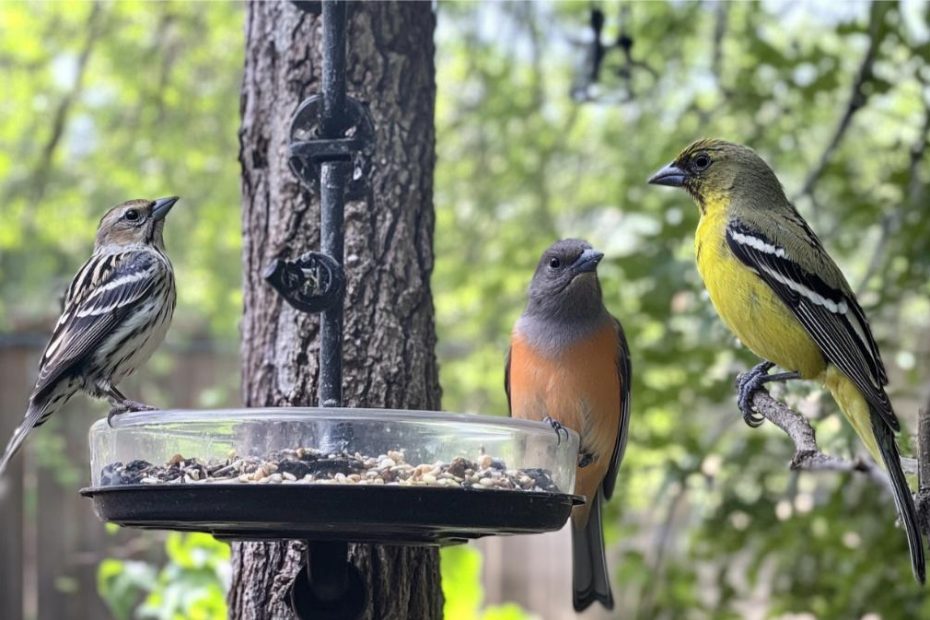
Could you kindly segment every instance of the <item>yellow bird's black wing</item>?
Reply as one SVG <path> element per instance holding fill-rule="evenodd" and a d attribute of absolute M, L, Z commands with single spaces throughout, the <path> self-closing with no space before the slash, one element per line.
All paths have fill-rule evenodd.
<path fill-rule="evenodd" d="M 735 219 L 729 222 L 726 231 L 726 243 L 736 258 L 756 273 L 777 294 L 803 326 L 827 359 L 851 379 L 885 422 L 896 432 L 900 427 L 883 387 L 888 382 L 885 369 L 865 315 L 832 259 L 828 256 L 817 238 L 798 215 L 798 225 L 791 230 L 780 229 L 780 235 L 796 235 L 795 249 L 775 242 L 750 223 Z M 818 266 L 829 270 L 829 274 L 815 272 Z M 802 252 L 807 254 L 808 260 L 802 265 Z M 824 280 L 843 283 L 838 287 Z"/>

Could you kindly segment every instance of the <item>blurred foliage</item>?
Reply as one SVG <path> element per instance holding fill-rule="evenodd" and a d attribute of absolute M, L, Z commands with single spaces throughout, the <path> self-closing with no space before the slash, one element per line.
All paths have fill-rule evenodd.
<path fill-rule="evenodd" d="M 770 425 L 751 431 L 740 422 L 731 388 L 734 374 L 756 360 L 739 348 L 715 317 L 693 266 L 692 247 L 697 211 L 684 193 L 645 186 L 646 177 L 696 137 L 719 136 L 754 146 L 772 166 L 861 295 L 892 377 L 891 393 L 905 425 L 912 429 L 930 359 L 930 219 L 926 215 L 930 39 L 926 3 L 804 3 L 768 0 L 761 3 L 692 2 L 604 4 L 605 42 L 628 36 L 634 65 L 615 53 L 606 59 L 597 85 L 584 84 L 590 37 L 588 3 L 442 3 L 438 6 L 435 300 L 445 409 L 506 413 L 501 371 L 509 330 L 522 308 L 526 286 L 540 252 L 557 237 L 584 236 L 608 254 L 600 269 L 607 305 L 625 324 L 634 358 L 634 418 L 626 461 L 606 520 L 616 598 L 624 618 L 736 618 L 808 613 L 820 617 L 930 617 L 930 604 L 910 576 L 904 534 L 895 528 L 892 499 L 862 476 L 789 472 L 792 444 Z M 57 295 L 89 250 L 96 222 L 105 207 L 130 197 L 182 194 L 165 233 L 181 286 L 178 315 L 168 343 L 206 332 L 233 341 L 241 306 L 237 162 L 238 84 L 242 63 L 242 12 L 238 4 L 116 3 L 0 5 L 0 213 L 0 328 L 25 329 L 57 313 Z M 100 567 L 101 589 L 118 617 L 127 617 L 143 596 L 169 601 L 170 576 L 209 580 L 210 567 L 163 569 L 109 559 Z M 854 435 L 816 385 L 793 384 L 781 394 L 815 420 L 823 449 L 844 457 L 861 452 Z M 463 548 L 442 552 L 449 617 L 490 617 L 475 578 L 480 565 L 474 551 Z"/>
<path fill-rule="evenodd" d="M 444 600 L 443 616 L 450 620 L 530 620 L 533 616 L 528 615 L 516 605 L 512 604 L 483 607 L 484 592 L 481 583 L 482 554 L 474 548 L 463 546 L 455 546 L 442 549 L 441 556 L 442 585 Z"/>
<path fill-rule="evenodd" d="M 211 535 L 196 533 L 184 534 L 173 532 L 168 534 L 165 546 L 168 559 L 167 564 L 159 569 L 145 562 L 105 559 L 98 568 L 98 590 L 115 617 L 121 620 L 132 618 L 159 620 L 205 620 L 226 617 L 225 589 L 229 583 L 229 569 L 230 549 L 226 543 L 218 542 Z"/>
<path fill-rule="evenodd" d="M 181 2 L 151 3 L 131 2 L 5 3 L 0 11 L 0 68 L 5 93 L 0 102 L 0 200 L 4 224 L 0 229 L 0 329 L 33 328 L 37 319 L 58 314 L 59 299 L 70 278 L 90 252 L 97 223 L 107 208 L 126 199 L 180 194 L 182 199 L 166 224 L 166 244 L 181 285 L 173 336 L 210 331 L 228 337 L 234 335 L 241 309 L 239 248 L 241 243 L 237 151 L 239 88 L 243 59 L 241 6 L 215 2 L 207 12 Z"/>

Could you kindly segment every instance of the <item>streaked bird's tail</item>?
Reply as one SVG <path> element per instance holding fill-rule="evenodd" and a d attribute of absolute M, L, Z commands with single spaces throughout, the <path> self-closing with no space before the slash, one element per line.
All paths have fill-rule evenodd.
<path fill-rule="evenodd" d="M 851 423 L 875 460 L 884 465 L 891 481 L 895 503 L 907 536 L 913 573 L 915 577 L 922 585 L 926 581 L 926 566 L 925 553 L 919 524 L 911 490 L 900 463 L 900 457 L 893 431 L 883 420 L 878 411 L 872 411 L 872 407 L 861 394 L 853 382 L 831 365 L 826 374 L 825 383 L 839 406 Z"/>
<path fill-rule="evenodd" d="M 16 454 L 31 431 L 42 424 L 56 411 L 75 393 L 76 389 L 72 383 L 66 381 L 41 399 L 34 398 L 30 400 L 29 406 L 23 420 L 13 433 L 0 460 L 0 477 L 2 477 L 9 462 Z"/>
<path fill-rule="evenodd" d="M 614 603 L 607 568 L 601 516 L 601 506 L 603 502 L 602 490 L 598 490 L 590 509 L 587 524 L 582 527 L 572 526 L 573 578 L 573 604 L 576 611 L 582 611 L 598 600 L 608 609 L 613 609 Z"/>

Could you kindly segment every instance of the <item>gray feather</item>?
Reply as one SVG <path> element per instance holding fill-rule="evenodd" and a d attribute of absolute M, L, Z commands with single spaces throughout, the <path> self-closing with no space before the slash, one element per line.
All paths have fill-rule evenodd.
<path fill-rule="evenodd" d="M 608 609 L 613 609 L 614 603 L 608 575 L 601 515 L 601 505 L 603 501 L 603 493 L 599 490 L 595 497 L 591 507 L 587 524 L 582 528 L 572 527 L 573 577 L 573 604 L 576 611 L 581 612 L 596 601 L 600 602 Z"/>

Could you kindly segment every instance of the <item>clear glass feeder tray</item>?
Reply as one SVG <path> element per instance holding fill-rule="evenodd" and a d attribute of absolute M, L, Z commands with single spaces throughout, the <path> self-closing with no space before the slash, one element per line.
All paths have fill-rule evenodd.
<path fill-rule="evenodd" d="M 448 544 L 487 535 L 531 533 L 560 529 L 580 499 L 573 494 L 579 441 L 574 431 L 558 434 L 546 423 L 476 415 L 367 409 L 270 408 L 222 410 L 177 410 L 131 413 L 116 417 L 112 428 L 101 419 L 90 430 L 92 486 L 81 493 L 93 499 L 97 513 L 104 520 L 131 527 L 210 532 L 221 538 L 238 539 L 292 538 L 399 544 Z"/>

